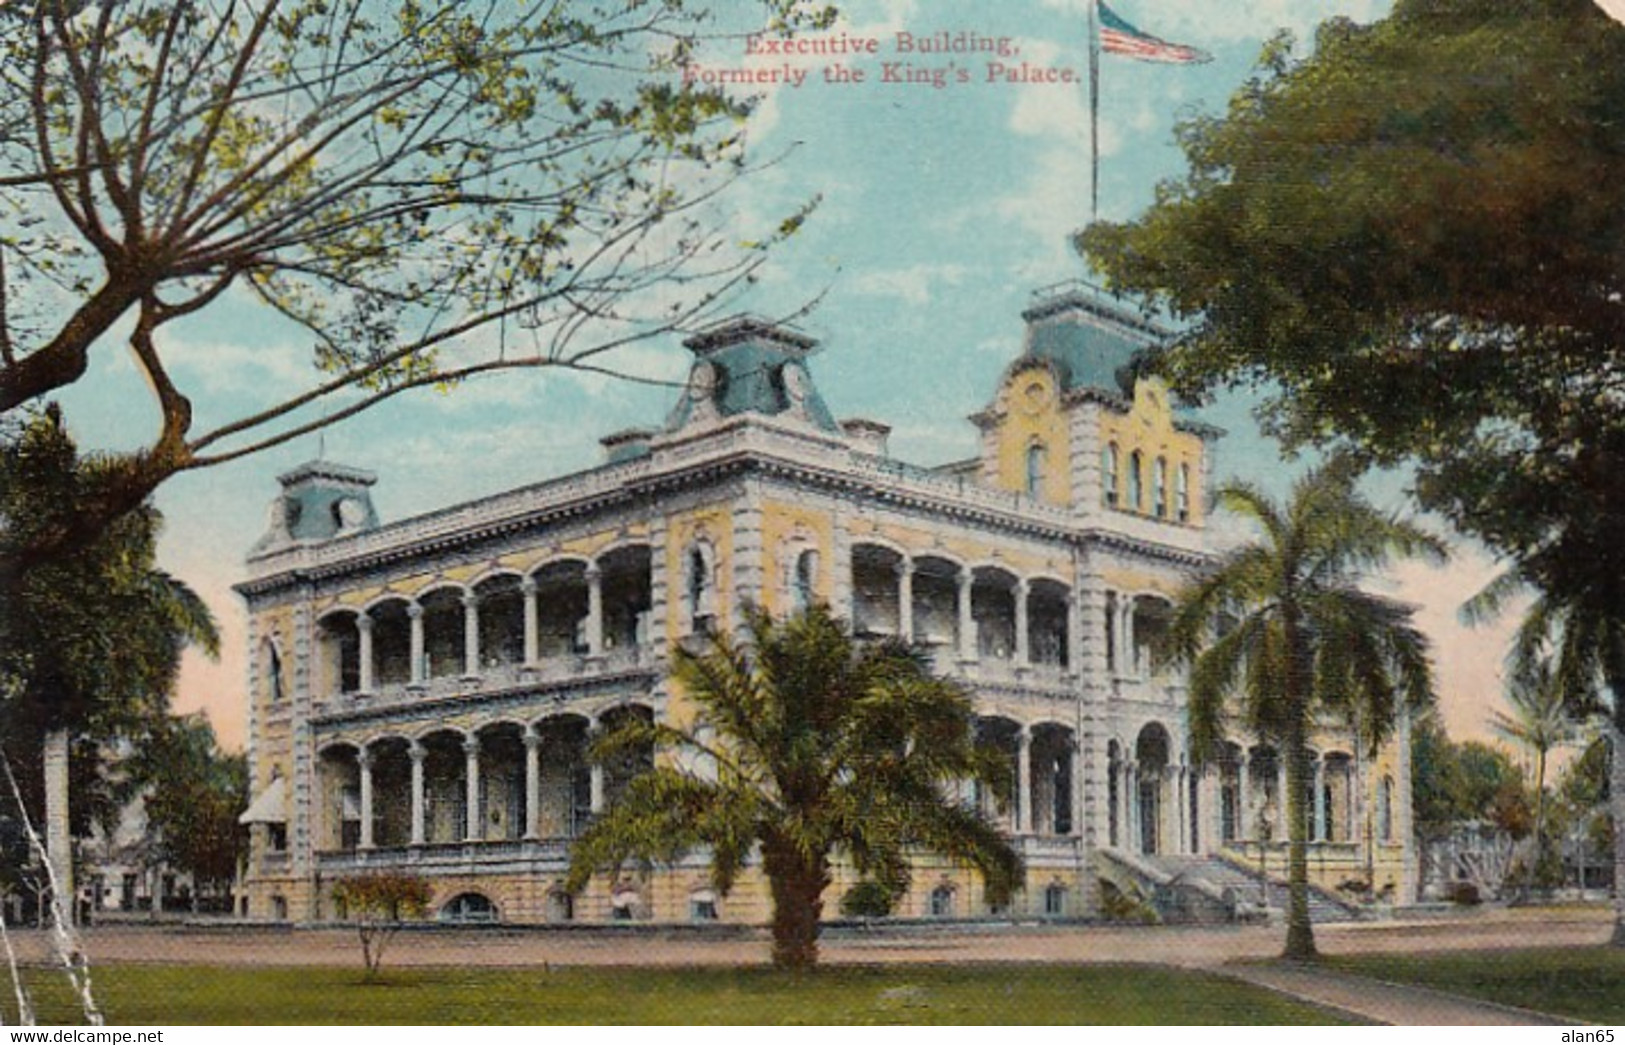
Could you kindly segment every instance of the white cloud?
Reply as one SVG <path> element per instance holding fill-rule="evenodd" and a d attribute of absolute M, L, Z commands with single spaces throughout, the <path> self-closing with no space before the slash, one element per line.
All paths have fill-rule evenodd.
<path fill-rule="evenodd" d="M 895 298 L 912 305 L 929 305 L 941 285 L 954 286 L 961 284 L 971 272 L 966 265 L 954 263 L 920 263 L 905 268 L 868 272 L 850 285 L 850 292 L 862 295 Z"/>

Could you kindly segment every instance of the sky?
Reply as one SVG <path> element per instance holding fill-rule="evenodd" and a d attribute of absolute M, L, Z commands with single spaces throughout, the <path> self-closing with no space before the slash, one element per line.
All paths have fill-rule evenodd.
<path fill-rule="evenodd" d="M 965 418 L 985 405 L 1004 366 L 1021 351 L 1022 309 L 1035 289 L 1088 275 L 1069 238 L 1091 218 L 1086 0 L 851 0 L 830 34 L 878 38 L 881 54 L 844 61 L 864 82 L 828 82 L 829 55 L 791 57 L 801 85 L 764 87 L 746 133 L 752 158 L 765 166 L 732 189 L 727 204 L 743 231 L 768 226 L 814 196 L 822 201 L 801 231 L 780 248 L 740 309 L 777 317 L 818 301 L 797 326 L 821 341 L 812 374 L 837 417 L 867 416 L 893 425 L 892 452 L 928 465 L 975 455 L 975 431 Z M 262 531 L 279 472 L 318 455 L 376 471 L 375 503 L 386 522 L 585 467 L 599 460 L 598 438 L 622 428 L 659 423 L 676 397 L 674 388 L 564 372 L 511 372 L 446 393 L 410 394 L 307 440 L 167 482 L 156 497 L 167 518 L 160 562 L 200 591 L 221 621 L 225 647 L 217 663 L 189 653 L 175 704 L 178 711 L 206 710 L 228 747 L 245 739 L 246 637 L 242 603 L 229 588 L 244 575 L 244 554 Z M 1184 167 L 1171 130 L 1183 112 L 1220 112 L 1274 31 L 1285 27 L 1307 42 L 1319 20 L 1340 14 L 1366 22 L 1387 12 L 1387 0 L 1110 0 L 1116 13 L 1151 34 L 1213 53 L 1209 65 L 1169 67 L 1103 55 L 1101 72 L 1099 217 L 1129 220 L 1151 201 L 1156 184 Z M 242 299 L 228 300 L 167 336 L 175 376 L 198 400 L 201 423 L 307 387 L 312 377 L 308 340 Z M 1488 558 L 1464 545 L 1448 568 L 1403 567 L 1381 586 L 1412 602 L 1437 648 L 1443 715 L 1454 736 L 1484 735 L 1487 711 L 1498 702 L 1506 627 L 1469 631 L 1456 622 L 1456 608 L 1496 572 Z M 109 338 L 64 404 L 83 447 L 123 447 L 151 438 L 157 418 L 118 338 Z M 1218 475 L 1259 481 L 1278 494 L 1302 465 L 1282 463 L 1278 448 L 1257 435 L 1245 396 L 1228 396 L 1205 415 L 1232 433 L 1219 447 Z M 680 381 L 691 357 L 674 339 L 627 349 L 620 364 L 656 381 Z M 740 38 L 706 44 L 697 55 L 700 70 L 778 69 L 779 55 L 748 55 Z M 1009 57 L 903 51 L 909 41 L 1008 39 Z M 988 79 L 988 60 L 1054 71 L 1052 83 Z M 1396 508 L 1404 506 L 1402 475 L 1373 482 L 1372 497 Z M 953 61 L 939 86 L 930 81 L 886 83 L 884 62 L 901 62 L 905 82 Z"/>

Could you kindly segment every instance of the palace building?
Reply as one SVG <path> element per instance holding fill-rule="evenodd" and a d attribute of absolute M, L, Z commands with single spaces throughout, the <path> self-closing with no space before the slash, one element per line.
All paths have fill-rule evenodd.
<path fill-rule="evenodd" d="M 606 435 L 600 466 L 398 522 L 380 522 L 371 502 L 372 473 L 320 460 L 287 472 L 240 586 L 250 614 L 251 852 L 238 896 L 250 918 L 314 922 L 344 917 L 330 895 L 335 879 L 372 869 L 411 872 L 432 882 L 437 918 L 504 922 L 766 920 L 769 900 L 760 876 L 748 876 L 726 897 L 712 894 L 703 860 L 607 880 L 574 897 L 562 889 L 571 842 L 637 766 L 598 766 L 585 757 L 589 739 L 624 716 L 668 717 L 679 705 L 666 680 L 670 647 L 739 623 L 747 599 L 779 615 L 824 600 L 862 636 L 907 635 L 976 695 L 979 738 L 1006 751 L 1016 767 L 1017 799 L 998 815 L 1028 862 L 1027 887 L 1009 910 L 990 910 L 972 872 L 922 858 L 900 917 L 1089 917 L 1118 892 L 1153 898 L 1171 912 L 1232 914 L 1248 894 L 1246 869 L 1285 873 L 1282 763 L 1269 747 L 1238 735 L 1215 762 L 1199 766 L 1189 757 L 1183 683 L 1150 657 L 1175 595 L 1213 556 L 1206 516 L 1217 432 L 1172 403 L 1159 381 L 1134 378 L 1133 356 L 1166 333 L 1093 287 L 1075 283 L 1037 293 L 989 404 L 970 419 L 981 435 L 976 458 L 927 469 L 890 456 L 885 423 L 835 417 L 811 377 L 812 340 L 790 329 L 742 316 L 687 339 L 692 375 L 663 426 Z M 1403 738 L 1371 759 L 1345 730 L 1316 737 L 1311 872 L 1323 887 L 1357 881 L 1411 896 L 1409 768 Z M 843 876 L 825 900 L 832 913 L 852 879 Z"/>

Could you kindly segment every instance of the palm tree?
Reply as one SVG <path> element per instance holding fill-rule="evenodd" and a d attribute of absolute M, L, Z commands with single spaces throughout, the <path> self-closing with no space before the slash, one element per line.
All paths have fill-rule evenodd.
<path fill-rule="evenodd" d="M 1379 512 L 1355 492 L 1353 467 L 1334 461 L 1297 481 L 1284 508 L 1250 485 L 1232 484 L 1219 491 L 1219 504 L 1258 524 L 1262 538 L 1230 551 L 1205 578 L 1188 589 L 1177 603 L 1163 651 L 1170 661 L 1190 667 L 1188 706 L 1194 756 L 1205 759 L 1215 753 L 1231 717 L 1259 738 L 1278 743 L 1285 757 L 1290 899 L 1284 957 L 1307 960 L 1316 954 L 1308 907 L 1307 808 L 1308 734 L 1323 718 L 1332 717 L 1356 727 L 1373 750 L 1391 731 L 1399 714 L 1425 708 L 1434 699 L 1426 639 L 1413 626 L 1410 608 L 1359 590 L 1356 581 L 1398 556 L 1443 560 L 1444 548 L 1435 538 L 1406 521 Z"/>
<path fill-rule="evenodd" d="M 77 503 L 97 487 L 106 468 L 100 460 L 79 458 L 59 410 L 50 407 L 31 417 L 0 444 L 0 718 L 1 758 L 10 758 L 24 813 L 33 824 L 43 822 L 55 848 L 65 848 L 70 834 L 86 825 L 94 797 L 105 798 L 105 789 L 93 788 L 100 767 L 95 748 L 117 737 L 139 737 L 166 714 L 185 646 L 189 644 L 216 655 L 219 638 L 209 609 L 191 588 L 155 565 L 156 540 L 162 520 L 156 509 L 146 504 L 114 521 L 103 535 L 73 558 L 30 562 L 13 553 L 41 531 L 66 525 Z M 67 775 L 53 774 L 47 788 L 39 767 L 68 764 L 73 747 L 72 782 L 81 799 L 78 817 L 69 817 Z M 71 903 L 71 863 L 53 852 L 50 857 L 65 901 Z"/>
<path fill-rule="evenodd" d="M 1534 831 L 1536 847 L 1534 866 L 1524 884 L 1526 894 L 1536 872 L 1542 867 L 1546 849 L 1544 829 L 1545 799 L 1544 783 L 1549 753 L 1554 749 L 1573 743 L 1578 736 L 1578 726 L 1569 712 L 1569 701 L 1563 691 L 1560 677 L 1547 661 L 1538 661 L 1513 672 L 1506 695 L 1512 714 L 1499 711 L 1492 713 L 1490 722 L 1493 729 L 1504 737 L 1529 749 L 1535 755 L 1535 810 Z"/>
<path fill-rule="evenodd" d="M 1004 837 L 978 810 L 953 798 L 967 780 L 979 781 L 1007 796 L 1011 779 L 1006 758 L 973 742 L 972 702 L 962 687 L 932 675 L 917 653 L 898 642 L 858 645 L 823 605 L 781 621 L 747 606 L 748 645 L 718 634 L 701 654 L 677 646 L 673 652 L 679 726 L 633 721 L 596 743 L 593 756 L 607 762 L 653 746 L 666 756 L 632 782 L 575 844 L 568 886 L 579 891 L 595 871 L 617 869 L 629 860 L 671 862 L 700 847 L 709 849 L 713 887 L 726 894 L 757 848 L 772 897 L 773 962 L 783 967 L 804 968 L 816 963 L 820 915 L 835 859 L 848 858 L 861 874 L 900 894 L 909 881 L 911 852 L 932 851 L 979 870 L 991 903 L 1003 903 L 1022 882 L 1023 864 Z"/>
<path fill-rule="evenodd" d="M 1586 570 L 1560 538 L 1526 553 L 1462 607 L 1462 618 L 1477 625 L 1497 617 L 1517 596 L 1536 593 L 1516 631 L 1508 660 L 1517 675 L 1550 656 L 1556 686 L 1563 695 L 1572 717 L 1607 716 L 1611 751 L 1609 803 L 1614 829 L 1614 927 L 1611 946 L 1625 947 L 1625 832 L 1617 826 L 1625 823 L 1625 736 L 1625 610 L 1613 593 L 1614 579 L 1607 570 Z"/>

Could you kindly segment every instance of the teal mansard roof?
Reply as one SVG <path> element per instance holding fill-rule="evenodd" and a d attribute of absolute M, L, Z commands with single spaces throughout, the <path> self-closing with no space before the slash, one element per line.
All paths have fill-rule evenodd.
<path fill-rule="evenodd" d="M 697 357 L 684 395 L 669 417 L 665 428 L 672 432 L 705 417 L 729 417 L 742 414 L 789 415 L 833 434 L 841 431 L 813 382 L 805 361 L 817 345 L 815 340 L 783 326 L 750 316 L 739 316 L 723 322 L 686 340 L 683 344 Z"/>
<path fill-rule="evenodd" d="M 1024 358 L 1044 360 L 1056 366 L 1064 391 L 1091 389 L 1117 396 L 1132 396 L 1133 368 L 1137 355 L 1169 338 L 1171 332 L 1141 317 L 1138 312 L 1110 293 L 1081 281 L 1074 281 L 1034 291 L 1035 303 L 1021 314 L 1028 325 Z"/>

